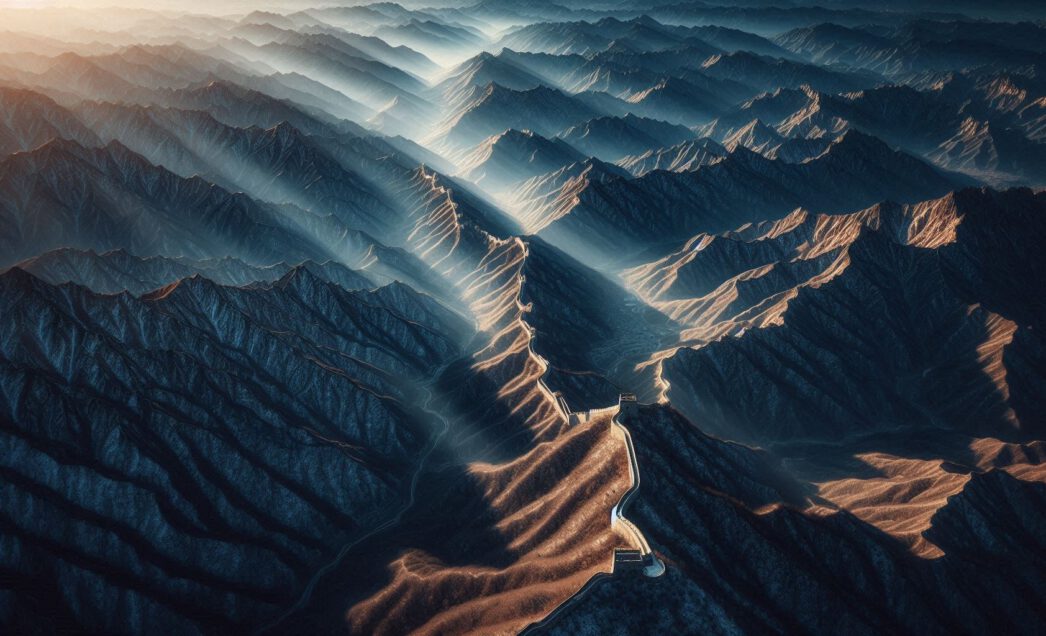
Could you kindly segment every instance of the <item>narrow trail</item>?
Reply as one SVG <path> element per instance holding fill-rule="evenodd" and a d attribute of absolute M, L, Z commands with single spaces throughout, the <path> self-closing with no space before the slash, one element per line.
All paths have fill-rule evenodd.
<path fill-rule="evenodd" d="M 434 397 L 431 388 L 451 363 L 447 363 L 438 368 L 424 388 L 426 396 L 421 409 L 439 420 L 441 427 L 424 451 L 419 457 L 417 467 L 411 478 L 407 501 L 397 510 L 393 516 L 343 546 L 332 560 L 313 574 L 296 603 L 276 619 L 253 632 L 256 635 L 268 633 L 280 626 L 283 622 L 305 607 L 320 580 L 340 564 L 351 550 L 361 543 L 399 524 L 407 512 L 415 505 L 417 487 L 421 476 L 425 470 L 428 460 L 450 429 L 450 421 L 440 413 L 429 408 Z"/>

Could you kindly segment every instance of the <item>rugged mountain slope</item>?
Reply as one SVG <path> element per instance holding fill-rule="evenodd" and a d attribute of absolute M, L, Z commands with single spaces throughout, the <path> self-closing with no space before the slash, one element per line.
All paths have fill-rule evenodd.
<path fill-rule="evenodd" d="M 724 51 L 748 50 L 763 54 L 788 54 L 785 50 L 760 37 L 744 31 L 714 26 L 682 26 L 663 24 L 645 14 L 629 20 L 623 20 L 611 17 L 591 21 L 553 22 L 538 22 L 513 30 L 498 42 L 498 46 L 521 51 L 567 54 L 592 54 L 623 46 L 638 51 L 656 51 L 689 47 L 702 52 L 704 57 Z"/>
<path fill-rule="evenodd" d="M 313 18 L 313 22 L 297 27 L 298 32 L 305 34 L 322 34 L 334 37 L 350 47 L 360 56 L 382 62 L 389 66 L 400 69 L 419 77 L 426 77 L 438 72 L 439 66 L 425 55 L 406 46 L 393 46 L 378 37 L 361 35 L 342 28 L 321 23 L 315 23 Z"/>
<path fill-rule="evenodd" d="M 741 146 L 765 156 L 770 149 L 776 149 L 784 142 L 784 138 L 774 130 L 768 127 L 757 119 L 744 126 L 724 139 L 724 145 L 728 150 L 732 150 L 739 146 Z"/>
<path fill-rule="evenodd" d="M 821 64 L 844 64 L 894 76 L 914 71 L 941 70 L 981 66 L 1018 67 L 1029 63 L 1041 64 L 1043 51 L 1039 45 L 1031 44 L 1042 37 L 1043 27 L 1030 23 L 1013 25 L 1012 34 L 996 24 L 987 27 L 968 21 L 957 21 L 939 32 L 935 23 L 915 22 L 878 34 L 832 24 L 820 24 L 786 32 L 775 38 L 776 44 Z"/>
<path fill-rule="evenodd" d="M 134 256 L 123 250 L 116 250 L 100 253 L 65 248 L 45 253 L 18 263 L 16 267 L 54 285 L 71 282 L 101 294 L 115 294 L 126 291 L 134 295 L 140 295 L 186 278 L 200 275 L 221 285 L 240 286 L 264 282 L 275 282 L 297 267 L 320 279 L 335 283 L 346 290 L 369 289 L 387 281 L 383 275 L 357 271 L 332 261 L 321 263 L 307 261 L 296 266 L 280 263 L 263 267 L 253 266 L 234 258 L 206 260 L 176 259 L 157 256 L 142 258 Z"/>
<path fill-rule="evenodd" d="M 833 135 L 825 134 L 813 137 L 784 137 L 775 130 L 767 126 L 756 118 L 746 125 L 730 133 L 723 141 L 723 145 L 729 150 L 742 146 L 771 159 L 779 159 L 791 163 L 799 163 L 818 156 L 827 150 L 836 139 Z"/>
<path fill-rule="evenodd" d="M 450 70 L 447 75 L 433 90 L 451 107 L 456 106 L 470 94 L 470 89 L 495 84 L 512 90 L 525 91 L 544 85 L 543 81 L 523 67 L 515 64 L 508 57 L 484 52 L 466 61 Z"/>
<path fill-rule="evenodd" d="M 575 195 L 583 191 L 591 182 L 602 182 L 629 176 L 625 170 L 615 165 L 606 163 L 594 158 L 590 158 L 570 165 L 548 174 L 532 178 L 521 184 L 509 204 L 509 208 L 527 233 L 534 233 L 544 225 L 547 216 L 567 213 L 575 203 Z"/>
<path fill-rule="evenodd" d="M 1041 274 L 1046 266 L 1029 246 L 1043 236 L 1043 197 L 1019 190 L 1001 194 L 970 190 L 912 207 L 885 206 L 847 217 L 828 217 L 777 227 L 756 240 L 728 237 L 704 242 L 706 246 L 735 243 L 732 269 L 720 271 L 721 285 L 709 280 L 697 288 L 694 273 L 715 271 L 699 265 L 716 257 L 700 254 L 679 268 L 667 289 L 702 295 L 703 316 L 695 312 L 693 338 L 704 332 L 709 344 L 680 351 L 663 363 L 669 399 L 708 430 L 726 437 L 760 443 L 865 435 L 891 429 L 940 428 L 1010 440 L 1041 436 L 1044 425 L 1041 396 L 1043 347 L 1037 334 L 1045 314 L 1040 299 L 1015 295 L 999 300 L 1006 291 Z M 749 391 L 759 392 L 763 399 L 751 401 Z"/>
<path fill-rule="evenodd" d="M 744 82 L 761 90 L 770 91 L 782 88 L 798 88 L 805 85 L 825 93 L 842 93 L 872 87 L 880 83 L 880 78 L 873 74 L 862 74 L 839 72 L 812 65 L 808 65 L 786 60 L 767 58 L 747 52 L 736 52 L 729 55 L 722 55 L 711 57 L 702 64 L 702 72 L 712 77 L 726 79 L 743 78 Z"/>
<path fill-rule="evenodd" d="M 635 113 L 685 126 L 693 126 L 705 123 L 715 118 L 726 110 L 727 106 L 715 93 L 686 80 L 675 78 L 667 78 L 646 89 L 630 96 L 627 101 Z"/>
<path fill-rule="evenodd" d="M 953 187 L 953 182 L 911 156 L 896 153 L 875 139 L 852 131 L 833 143 L 824 154 L 806 163 L 794 164 L 770 160 L 744 149 L 736 149 L 728 158 L 690 173 L 653 172 L 637 179 L 619 179 L 569 184 L 575 196 L 557 199 L 565 204 L 545 207 L 533 228 L 553 244 L 571 250 L 592 262 L 621 262 L 637 252 L 689 238 L 695 229 L 718 231 L 747 221 L 778 217 L 799 206 L 824 211 L 843 211 L 861 201 L 857 207 L 888 197 L 906 202 L 941 194 Z"/>
<path fill-rule="evenodd" d="M 643 474 L 642 487 L 631 515 L 669 568 L 661 579 L 619 575 L 599 584 L 564 611 L 548 632 L 556 634 L 598 634 L 606 624 L 617 634 L 684 633 L 695 631 L 780 632 L 797 631 L 872 634 L 890 631 L 944 634 L 959 631 L 987 633 L 999 628 L 1030 635 L 1042 620 L 1042 573 L 1027 556 L 1026 549 L 1041 550 L 1044 529 L 1041 451 L 1010 446 L 1002 452 L 1014 452 L 1011 468 L 1037 470 L 1036 482 L 1023 481 L 987 463 L 965 467 L 946 464 L 947 471 L 962 471 L 963 486 L 933 515 L 933 527 L 926 533 L 941 543 L 944 555 L 933 560 L 914 557 L 901 542 L 869 526 L 849 512 L 809 506 L 810 485 L 791 478 L 773 455 L 707 437 L 693 424 L 667 407 L 650 407 L 627 419 Z"/>
<path fill-rule="evenodd" d="M 267 129 L 286 122 L 308 134 L 328 134 L 332 130 L 356 134 L 364 131 L 360 126 L 319 111 L 304 108 L 288 100 L 278 99 L 264 93 L 222 81 L 213 81 L 201 86 L 196 86 L 170 91 L 157 91 L 139 102 L 146 104 L 157 104 L 181 109 L 206 111 L 223 124 L 235 127 L 256 126 Z"/>
<path fill-rule="evenodd" d="M 222 76 L 232 81 L 251 81 L 255 68 L 241 60 L 229 61 L 202 53 L 178 44 L 156 46 L 130 46 L 108 54 L 94 55 L 88 58 L 91 63 L 120 78 L 140 87 L 148 89 L 177 88 Z"/>
<path fill-rule="evenodd" d="M 149 90 L 138 86 L 105 69 L 94 62 L 88 57 L 71 52 L 67 52 L 52 58 L 48 59 L 44 67 L 35 71 L 18 69 L 11 74 L 11 78 L 27 87 L 44 91 L 53 91 L 62 97 L 63 104 L 67 102 L 71 103 L 78 98 L 99 98 L 113 100 L 127 100 L 140 98 L 147 94 Z"/>
<path fill-rule="evenodd" d="M 498 42 L 499 46 L 519 51 L 552 53 L 553 54 L 584 54 L 606 49 L 617 37 L 624 37 L 630 29 L 629 24 L 611 18 L 594 24 L 583 22 L 544 22 L 528 25 L 509 33 Z"/>
<path fill-rule="evenodd" d="M 429 104 L 417 95 L 425 86 L 417 79 L 398 69 L 379 62 L 354 55 L 354 49 L 336 38 L 324 35 L 295 36 L 286 41 L 271 42 L 258 47 L 243 41 L 232 49 L 239 54 L 261 60 L 281 72 L 288 73 L 294 72 L 307 75 L 376 110 L 383 104 L 395 99 L 409 103 L 419 115 L 430 109 Z M 230 45 L 238 44 L 234 40 Z"/>
<path fill-rule="evenodd" d="M 323 140 L 310 138 L 286 122 L 266 130 L 254 127 L 240 129 L 224 125 L 203 112 L 102 104 L 84 104 L 78 111 L 106 141 L 115 140 L 144 155 L 151 161 L 186 176 L 199 174 L 231 190 L 245 192 L 257 199 L 279 204 L 289 203 L 321 215 L 332 214 L 350 226 L 387 239 L 394 230 L 397 218 L 391 201 L 380 193 L 370 179 L 350 170 L 332 153 L 327 151 Z"/>
<path fill-rule="evenodd" d="M 1030 370 L 1041 365 L 1041 343 L 1023 333 L 1019 326 L 990 311 L 970 307 L 948 288 L 945 274 L 938 269 L 934 254 L 908 254 L 874 231 L 852 243 L 815 288 L 800 287 L 783 309 L 756 307 L 770 315 L 754 320 L 784 323 L 784 329 L 756 330 L 739 339 L 725 339 L 711 344 L 697 357 L 684 350 L 665 364 L 665 377 L 672 387 L 667 396 L 697 420 L 724 424 L 705 426 L 720 435 L 748 441 L 792 439 L 866 433 L 890 427 L 945 426 L 973 434 L 1011 437 L 1018 427 L 1033 435 L 1043 427 L 1036 414 L 1043 408 L 1030 395 L 1011 390 L 1006 378 L 1019 388 L 1041 386 L 1044 379 Z M 730 361 L 750 356 L 756 348 L 762 352 L 758 359 L 789 360 L 788 352 L 802 350 L 803 363 L 786 365 L 794 369 L 796 385 L 785 380 L 778 397 L 773 390 L 759 392 L 766 397 L 750 407 L 765 412 L 741 414 L 737 406 L 712 405 L 711 396 L 723 393 L 713 378 L 723 377 L 741 401 L 750 391 L 735 382 L 746 375 Z M 812 403 L 783 398 L 803 393 L 802 384 L 823 386 L 829 382 L 825 374 L 831 374 L 834 398 Z M 1030 419 L 1023 420 L 1010 406 L 1007 394 L 1019 405 L 1030 399 Z M 694 388 L 685 378 L 701 377 L 701 390 L 690 398 L 685 395 Z M 869 307 L 866 311 L 851 317 L 846 308 Z M 774 280 L 752 280 L 747 285 L 774 285 Z M 966 386 L 960 397 L 948 390 L 958 384 Z M 833 314 L 835 327 L 816 318 Z M 768 422 L 765 428 L 748 429 L 756 421 Z M 821 341 L 816 347 L 799 345 L 812 339 Z M 1004 357 L 1013 365 L 998 366 Z M 872 326 L 863 323 L 870 313 Z M 728 353 L 737 344 L 742 350 Z"/>
<path fill-rule="evenodd" d="M 313 631 L 346 621 L 350 631 L 390 635 L 410 632 L 514 634 L 544 617 L 596 575 L 611 571 L 613 549 L 631 547 L 628 540 L 610 528 L 608 512 L 628 486 L 628 460 L 622 440 L 612 433 L 605 416 L 575 427 L 513 461 L 493 463 L 474 462 L 460 473 L 448 468 L 428 475 L 421 483 L 421 503 L 399 532 L 362 546 L 350 556 L 353 564 L 316 591 L 315 603 L 277 625 L 276 631 Z M 358 588 L 360 580 L 387 582 L 364 599 L 345 590 Z M 454 603 L 443 602 L 446 598 L 462 599 Z"/>
<path fill-rule="evenodd" d="M 559 77 L 558 82 L 572 92 L 579 93 L 585 92 L 602 93 L 621 99 L 642 91 L 656 84 L 662 77 L 654 71 L 645 69 L 638 69 L 626 63 L 608 62 L 598 57 L 589 60 L 584 59 L 567 73 Z"/>
<path fill-rule="evenodd" d="M 649 150 L 641 154 L 629 156 L 618 160 L 617 164 L 639 177 L 656 170 L 679 171 L 691 171 L 718 161 L 728 155 L 727 149 L 710 138 L 701 138 L 654 150 Z"/>
<path fill-rule="evenodd" d="M 564 130 L 559 136 L 589 156 L 594 156 L 606 161 L 615 161 L 629 155 L 633 155 L 668 146 L 672 146 L 693 138 L 692 132 L 684 126 L 628 114 L 622 117 L 605 116 L 589 120 Z"/>
<path fill-rule="evenodd" d="M 425 378 L 454 355 L 468 329 L 457 317 L 401 285 L 368 292 L 348 292 L 298 268 L 267 288 L 222 288 L 201 278 L 186 279 L 138 299 L 129 295 L 99 296 L 73 285 L 51 286 L 16 268 L 0 276 L 0 301 L 3 305 L 2 395 L 5 490 L 3 568 L 18 581 L 8 588 L 7 624 L 38 629 L 44 607 L 51 623 L 107 630 L 142 629 L 158 620 L 187 631 L 243 630 L 285 604 L 337 546 L 377 525 L 408 497 L 412 469 L 434 431 L 433 416 L 423 411 Z M 31 517 L 12 514 L 14 507 L 36 511 Z M 71 365 L 70 341 L 81 351 Z M 26 409 L 25 395 L 42 408 Z"/>
<path fill-rule="evenodd" d="M 929 156 L 935 162 L 951 169 L 974 175 L 994 183 L 1024 180 L 1033 186 L 1041 186 L 1046 178 L 1046 145 L 1040 140 L 1032 141 L 1021 133 L 1008 128 L 994 126 L 988 121 L 980 121 L 968 116 L 959 126 L 955 134 L 941 143 Z"/>
<path fill-rule="evenodd" d="M 294 230 L 294 214 L 260 204 L 241 194 L 232 194 L 198 178 L 184 179 L 153 165 L 115 142 L 102 149 L 87 149 L 73 142 L 54 140 L 36 150 L 6 158 L 0 168 L 0 188 L 5 194 L 2 209 L 2 245 L 8 264 L 53 248 L 68 246 L 104 250 L 124 247 L 142 254 L 168 253 L 208 257 L 232 254 L 253 261 L 276 262 L 286 257 L 321 258 L 330 248 L 312 242 L 306 233 Z"/>
<path fill-rule="evenodd" d="M 1040 181 L 1042 148 L 1037 131 L 1041 126 L 1041 108 L 1036 107 L 1031 96 L 1037 94 L 995 75 L 976 82 L 962 76 L 951 76 L 933 81 L 930 86 L 919 90 L 909 86 L 890 85 L 839 95 L 816 92 L 805 85 L 801 91 L 775 91 L 746 102 L 736 111 L 700 129 L 700 133 L 724 141 L 757 119 L 783 136 L 792 138 L 819 139 L 853 129 L 877 136 L 890 144 L 926 158 L 947 169 L 963 171 L 992 183 L 1024 182 L 1036 184 Z"/>
<path fill-rule="evenodd" d="M 524 69 L 533 75 L 542 79 L 545 84 L 562 88 L 567 88 L 565 80 L 569 75 L 588 63 L 588 58 L 580 55 L 556 55 L 545 53 L 523 52 L 507 48 L 501 48 L 497 56 L 516 66 Z"/>
<path fill-rule="evenodd" d="M 0 183 L 12 194 L 2 207 L 3 231 L 0 236 L 9 259 L 3 266 L 51 249 L 67 247 L 105 251 L 122 248 L 143 256 L 163 255 L 210 259 L 232 256 L 254 264 L 270 265 L 288 260 L 324 262 L 333 259 L 384 278 L 407 281 L 425 291 L 441 296 L 445 287 L 416 256 L 385 245 L 365 233 L 348 227 L 332 216 L 320 216 L 292 206 L 263 204 L 243 194 L 233 194 L 198 177 L 185 179 L 151 163 L 115 142 L 102 149 L 87 149 L 72 142 L 54 141 L 32 152 L 10 156 L 4 163 Z M 406 235 L 413 228 L 397 225 L 395 235 Z M 408 223 L 407 210 L 402 210 L 401 223 Z"/>
<path fill-rule="evenodd" d="M 348 546 L 331 568 L 289 610 L 266 625 L 276 631 L 322 631 L 347 620 L 352 630 L 391 634 L 414 630 L 514 633 L 550 612 L 596 574 L 610 571 L 613 548 L 631 546 L 609 525 L 608 512 L 627 486 L 628 464 L 624 446 L 602 419 L 568 428 L 568 414 L 543 383 L 549 364 L 530 347 L 536 332 L 525 322 L 530 306 L 522 304 L 523 269 L 530 257 L 529 247 L 517 238 L 500 240 L 487 236 L 487 253 L 473 264 L 474 272 L 461 282 L 462 296 L 475 314 L 481 331 L 471 355 L 448 368 L 433 388 L 432 405 L 447 417 L 446 432 L 418 483 L 416 505 L 371 540 Z M 418 182 L 419 209 L 445 222 L 468 223 L 469 205 L 433 176 Z M 443 242 L 429 247 L 427 259 L 468 263 L 472 250 L 458 247 L 479 237 L 463 230 L 458 243 Z M 448 595 L 468 601 L 447 605 Z"/>
<path fill-rule="evenodd" d="M 486 39 L 482 33 L 470 28 L 452 25 L 429 19 L 410 18 L 410 20 L 399 24 L 382 26 L 374 31 L 374 35 L 391 44 L 408 46 L 436 57 L 443 55 L 455 56 L 464 48 L 473 50 L 486 44 Z"/>
<path fill-rule="evenodd" d="M 32 150 L 56 138 L 74 140 L 86 146 L 98 143 L 97 136 L 74 116 L 49 98 L 33 91 L 4 87 L 0 87 L 0 154 L 5 155 L 20 151 Z"/>
<path fill-rule="evenodd" d="M 520 181 L 551 172 L 584 159 L 582 154 L 568 143 L 559 138 L 547 139 L 530 131 L 509 130 L 486 140 L 461 162 L 461 172 L 463 177 L 472 181 L 491 191 L 498 191 Z"/>
<path fill-rule="evenodd" d="M 524 279 L 520 298 L 530 309 L 525 318 L 536 336 L 531 347 L 551 365 L 545 380 L 551 389 L 562 393 L 571 407 L 578 410 L 599 407 L 613 403 L 621 392 L 635 391 L 640 385 L 635 376 L 635 367 L 677 334 L 672 323 L 662 314 L 646 306 L 612 280 L 538 239 L 533 239 L 528 242 L 528 258 L 522 270 Z"/>
<path fill-rule="evenodd" d="M 516 91 L 494 84 L 490 84 L 485 87 L 476 87 L 473 94 L 448 121 L 439 134 L 450 144 L 456 146 L 473 146 L 488 137 L 512 129 L 522 130 L 528 129 L 547 137 L 553 136 L 572 125 L 592 118 L 598 114 L 590 107 L 558 90 L 542 86 L 527 91 Z"/>

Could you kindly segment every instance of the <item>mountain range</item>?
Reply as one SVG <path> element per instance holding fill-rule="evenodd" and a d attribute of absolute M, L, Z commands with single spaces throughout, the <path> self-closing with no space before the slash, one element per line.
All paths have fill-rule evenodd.
<path fill-rule="evenodd" d="M 0 41 L 0 632 L 142 634 L 1039 634 L 1046 623 L 1046 339 L 1046 84 L 1042 79 L 1046 16 L 1039 3 L 743 1 L 450 0 L 337 6 L 300 0 L 260 3 L 180 3 L 0 8 L 5 31 Z"/>

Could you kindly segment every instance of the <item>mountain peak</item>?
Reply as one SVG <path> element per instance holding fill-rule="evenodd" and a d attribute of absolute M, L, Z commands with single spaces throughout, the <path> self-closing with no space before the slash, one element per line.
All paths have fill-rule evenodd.
<path fill-rule="evenodd" d="M 762 152 L 772 146 L 781 144 L 784 139 L 778 132 L 767 126 L 757 118 L 751 121 L 724 140 L 723 145 L 732 150 L 739 145 L 758 152 Z"/>
<path fill-rule="evenodd" d="M 286 290 L 294 290 L 297 294 L 305 296 L 310 296 L 314 294 L 315 290 L 327 287 L 330 283 L 317 275 L 308 264 L 302 263 L 291 268 L 281 277 L 273 283 L 274 287 Z"/>
<path fill-rule="evenodd" d="M 282 144 L 300 141 L 303 137 L 301 132 L 286 120 L 284 120 L 269 129 L 265 132 Z"/>
<path fill-rule="evenodd" d="M 215 300 L 219 298 L 221 285 L 199 273 L 195 273 L 189 276 L 182 278 L 143 295 L 139 298 L 145 302 L 158 302 L 165 301 L 172 302 L 187 301 L 191 299 L 213 305 Z"/>
<path fill-rule="evenodd" d="M 39 285 L 43 283 L 34 275 L 18 266 L 13 266 L 0 273 L 0 290 L 25 293 L 37 290 Z"/>
<path fill-rule="evenodd" d="M 832 142 L 830 149 L 844 149 L 851 152 L 869 152 L 876 154 L 893 152 L 891 148 L 879 138 L 854 128 L 850 128 L 845 131 Z"/>

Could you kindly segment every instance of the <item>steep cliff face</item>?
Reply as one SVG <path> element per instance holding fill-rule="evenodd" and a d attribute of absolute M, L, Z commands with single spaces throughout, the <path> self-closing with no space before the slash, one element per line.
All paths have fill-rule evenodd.
<path fill-rule="evenodd" d="M 434 418 L 423 409 L 426 379 L 456 355 L 469 330 L 457 317 L 400 284 L 368 292 L 349 292 L 297 268 L 269 286 L 228 289 L 194 276 L 138 298 L 125 294 L 100 296 L 74 285 L 52 286 L 16 268 L 0 276 L 2 312 L 2 396 L 5 494 L 3 567 L 12 578 L 5 613 L 14 624 L 31 630 L 44 606 L 68 624 L 113 631 L 146 629 L 158 619 L 179 630 L 217 632 L 242 629 L 284 605 L 337 546 L 376 525 L 406 498 L 412 467 L 434 433 Z"/>

